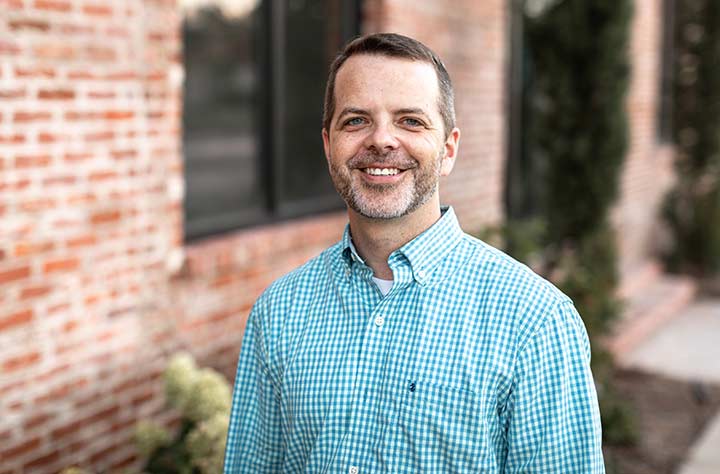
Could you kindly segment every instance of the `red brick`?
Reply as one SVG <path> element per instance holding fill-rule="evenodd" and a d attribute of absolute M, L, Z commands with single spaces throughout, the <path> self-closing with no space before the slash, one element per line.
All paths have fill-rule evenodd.
<path fill-rule="evenodd" d="M 30 268 L 31 267 L 27 266 L 20 267 L 14 268 L 8 270 L 0 271 L 0 284 L 7 283 L 19 280 L 24 279 L 30 276 Z"/>
<path fill-rule="evenodd" d="M 56 440 L 61 439 L 68 435 L 76 432 L 84 427 L 91 425 L 103 420 L 115 417 L 119 411 L 118 406 L 113 406 L 100 411 L 90 416 L 79 419 L 63 427 L 56 429 L 51 432 L 52 438 Z"/>
<path fill-rule="evenodd" d="M 135 112 L 130 110 L 112 110 L 110 111 L 106 111 L 102 116 L 107 120 L 124 120 L 131 119 L 135 116 Z"/>
<path fill-rule="evenodd" d="M 114 140 L 115 136 L 114 132 L 110 131 L 106 131 L 102 132 L 98 132 L 87 134 L 84 137 L 86 141 L 91 142 L 97 142 Z"/>
<path fill-rule="evenodd" d="M 3 362 L 2 367 L 5 372 L 11 372 L 22 369 L 25 369 L 35 364 L 40 361 L 41 357 L 40 352 L 34 351 L 29 353 L 7 359 Z"/>
<path fill-rule="evenodd" d="M 4 331 L 8 329 L 27 324 L 33 320 L 33 310 L 25 310 L 23 311 L 17 312 L 6 316 L 0 317 L 0 331 Z"/>
<path fill-rule="evenodd" d="M 26 431 L 46 424 L 55 418 L 55 415 L 49 412 L 44 412 L 42 413 L 35 413 L 26 419 L 23 426 Z"/>
<path fill-rule="evenodd" d="M 129 149 L 131 150 L 114 150 L 110 153 L 114 160 L 122 160 L 136 158 L 138 155 L 137 150 Z"/>
<path fill-rule="evenodd" d="M 54 451 L 34 458 L 30 461 L 24 464 L 23 467 L 24 470 L 31 472 L 39 468 L 45 468 L 49 467 L 55 463 L 60 459 L 60 455 L 58 451 Z"/>
<path fill-rule="evenodd" d="M 0 459 L 5 458 L 9 459 L 14 458 L 27 453 L 34 451 L 38 449 L 40 445 L 40 437 L 33 437 L 13 446 L 0 448 Z"/>
<path fill-rule="evenodd" d="M 0 89 L 0 99 L 4 100 L 13 99 L 18 99 L 25 98 L 26 94 L 26 90 L 23 88 L 19 88 L 15 89 Z"/>
<path fill-rule="evenodd" d="M 18 133 L 14 133 L 10 135 L 4 135 L 0 134 L 0 144 L 18 144 L 25 143 L 26 139 L 25 135 Z"/>
<path fill-rule="evenodd" d="M 48 155 L 20 155 L 15 158 L 15 167 L 21 169 L 26 168 L 45 167 L 50 164 L 52 158 Z"/>
<path fill-rule="evenodd" d="M 60 30 L 63 34 L 68 35 L 83 35 L 81 34 L 90 35 L 96 33 L 96 28 L 91 24 L 64 23 L 60 26 Z"/>
<path fill-rule="evenodd" d="M 17 55 L 20 51 L 20 47 L 16 43 L 8 41 L 0 40 L 0 55 Z"/>
<path fill-rule="evenodd" d="M 41 10 L 49 10 L 59 12 L 67 12 L 71 11 L 72 7 L 71 3 L 69 1 L 61 0 L 35 0 L 34 7 Z"/>
<path fill-rule="evenodd" d="M 77 180 L 76 176 L 68 175 L 62 176 L 56 176 L 44 179 L 43 180 L 43 186 L 47 186 L 49 187 L 59 185 L 67 185 L 74 184 Z"/>
<path fill-rule="evenodd" d="M 37 67 L 28 67 L 16 66 L 14 72 L 15 70 L 15 76 L 19 78 L 52 78 L 56 77 L 56 73 L 54 69 L 47 67 L 35 66 Z"/>
<path fill-rule="evenodd" d="M 36 286 L 25 288 L 21 290 L 20 299 L 21 300 L 36 298 L 47 295 L 52 289 L 52 287 L 45 285 L 41 286 Z"/>
<path fill-rule="evenodd" d="M 79 265 L 79 260 L 76 258 L 68 258 L 64 259 L 53 260 L 46 262 L 43 266 L 43 270 L 46 274 L 50 273 L 71 271 L 77 269 Z"/>
<path fill-rule="evenodd" d="M 75 162 L 84 161 L 92 158 L 94 156 L 90 153 L 83 153 L 79 152 L 81 153 L 66 153 L 64 156 L 64 160 L 67 162 Z"/>
<path fill-rule="evenodd" d="M 22 211 L 31 212 L 37 212 L 47 210 L 56 207 L 56 201 L 51 198 L 38 198 L 36 199 L 31 199 L 23 202 L 18 206 Z"/>
<path fill-rule="evenodd" d="M 45 121 L 50 120 L 52 116 L 50 112 L 41 111 L 41 112 L 15 112 L 13 116 L 13 121 L 17 123 L 31 122 L 40 121 Z"/>
<path fill-rule="evenodd" d="M 99 172 L 94 172 L 89 175 L 89 180 L 92 182 L 100 182 L 109 180 L 117 178 L 118 174 L 113 171 L 103 171 Z"/>
<path fill-rule="evenodd" d="M 112 91 L 91 91 L 89 92 L 88 93 L 88 97 L 92 99 L 112 99 L 118 96 L 117 95 L 116 93 Z"/>
<path fill-rule="evenodd" d="M 104 224 L 113 223 L 119 221 L 121 217 L 120 211 L 108 211 L 96 213 L 91 216 L 91 223 L 96 224 Z"/>
<path fill-rule="evenodd" d="M 62 139 L 67 137 L 61 135 L 42 131 L 37 133 L 37 139 L 39 143 L 44 144 L 57 143 Z"/>
<path fill-rule="evenodd" d="M 66 76 L 71 80 L 89 80 L 97 78 L 92 72 L 84 70 L 78 70 L 76 71 L 70 71 Z"/>
<path fill-rule="evenodd" d="M 111 48 L 107 47 L 97 46 L 89 46 L 85 48 L 85 56 L 89 59 L 95 61 L 113 61 L 117 58 L 117 54 L 115 50 Z"/>
<path fill-rule="evenodd" d="M 40 20 L 24 19 L 14 20 L 8 22 L 10 29 L 15 31 L 20 30 L 31 30 L 42 31 L 44 32 L 49 30 L 50 26 L 47 21 Z"/>
<path fill-rule="evenodd" d="M 91 246 L 97 244 L 97 239 L 95 235 L 90 234 L 88 235 L 84 235 L 72 238 L 66 241 L 66 245 L 70 248 L 74 248 Z"/>
<path fill-rule="evenodd" d="M 42 89 L 38 91 L 38 98 L 45 100 L 70 100 L 75 98 L 75 91 L 67 89 Z"/>
<path fill-rule="evenodd" d="M 16 256 L 21 257 L 46 253 L 55 248 L 53 242 L 21 242 L 16 244 L 14 252 Z"/>
<path fill-rule="evenodd" d="M 84 4 L 82 11 L 88 15 L 99 16 L 111 16 L 113 12 L 111 7 L 102 4 L 96 3 Z"/>
<path fill-rule="evenodd" d="M 58 60 L 71 61 L 76 59 L 77 53 L 73 46 L 60 42 L 54 43 L 45 43 L 34 46 L 33 49 L 35 56 L 40 59 Z"/>

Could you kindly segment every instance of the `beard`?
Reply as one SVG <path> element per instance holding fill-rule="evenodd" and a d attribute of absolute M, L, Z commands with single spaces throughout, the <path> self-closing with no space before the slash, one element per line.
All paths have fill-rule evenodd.
<path fill-rule="evenodd" d="M 408 215 L 424 204 L 437 192 L 440 175 L 441 151 L 436 158 L 423 166 L 414 159 L 401 157 L 397 152 L 391 152 L 383 155 L 372 152 L 365 152 L 354 156 L 348 162 L 338 165 L 330 158 L 329 163 L 329 171 L 336 190 L 349 207 L 362 216 L 374 219 L 392 219 Z M 395 167 L 403 170 L 404 175 L 399 183 L 388 184 L 368 183 L 352 171 L 368 167 L 371 164 L 381 164 L 387 167 Z"/>

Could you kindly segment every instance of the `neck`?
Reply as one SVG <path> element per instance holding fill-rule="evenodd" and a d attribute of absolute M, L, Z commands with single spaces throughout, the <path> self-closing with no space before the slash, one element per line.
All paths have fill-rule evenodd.
<path fill-rule="evenodd" d="M 348 212 L 353 243 L 360 256 L 373 271 L 374 275 L 379 278 L 389 280 L 393 279 L 393 275 L 388 263 L 389 255 L 409 242 L 434 224 L 441 216 L 439 201 L 436 194 L 436 197 L 409 214 L 395 219 L 374 219 L 365 217 L 350 209 Z"/>

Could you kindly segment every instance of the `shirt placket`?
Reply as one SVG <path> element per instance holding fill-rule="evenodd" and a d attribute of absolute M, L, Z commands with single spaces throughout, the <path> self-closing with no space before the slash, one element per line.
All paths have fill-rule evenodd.
<path fill-rule="evenodd" d="M 373 444 L 381 442 L 382 426 L 384 426 L 383 417 L 387 416 L 383 398 L 379 396 L 386 368 L 386 358 L 391 340 L 391 320 L 390 315 L 391 297 L 381 298 L 371 280 L 372 272 L 368 267 L 362 266 L 354 274 L 356 290 L 361 293 L 367 304 L 368 311 L 362 345 L 358 358 L 356 376 L 353 391 L 350 423 L 338 457 L 334 472 L 353 473 L 358 474 L 378 471 L 373 454 Z"/>

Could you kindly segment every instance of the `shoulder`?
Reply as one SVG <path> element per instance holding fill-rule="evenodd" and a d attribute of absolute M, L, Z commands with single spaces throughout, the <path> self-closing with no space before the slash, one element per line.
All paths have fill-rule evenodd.
<path fill-rule="evenodd" d="M 337 243 L 305 263 L 279 278 L 269 285 L 258 298 L 255 305 L 255 309 L 264 312 L 275 310 L 279 310 L 317 291 L 319 286 L 325 284 L 332 272 L 337 270 L 341 262 L 341 243 Z"/>
<path fill-rule="evenodd" d="M 460 244 L 460 254 L 464 255 L 463 278 L 472 281 L 484 304 L 491 306 L 491 312 L 505 324 L 514 325 L 520 345 L 549 321 L 559 318 L 567 318 L 574 319 L 575 312 L 572 300 L 553 284 L 522 263 L 498 249 L 472 236 L 465 234 Z"/>

